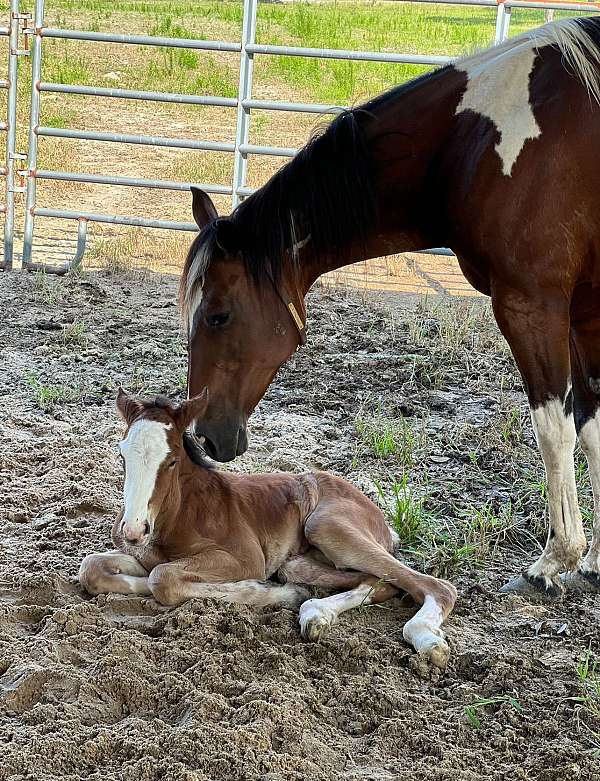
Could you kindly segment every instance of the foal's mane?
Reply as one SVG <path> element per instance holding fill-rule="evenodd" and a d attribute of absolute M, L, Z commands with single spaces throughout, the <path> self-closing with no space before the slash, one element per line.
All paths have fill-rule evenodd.
<path fill-rule="evenodd" d="M 215 470 L 214 464 L 210 461 L 196 436 L 188 429 L 182 434 L 182 443 L 186 453 L 192 462 L 196 465 L 204 469 Z M 167 413 L 171 418 L 176 411 L 176 405 L 168 398 L 164 396 L 158 396 L 153 399 L 148 399 L 141 401 L 145 415 L 155 409 L 168 412 Z"/>

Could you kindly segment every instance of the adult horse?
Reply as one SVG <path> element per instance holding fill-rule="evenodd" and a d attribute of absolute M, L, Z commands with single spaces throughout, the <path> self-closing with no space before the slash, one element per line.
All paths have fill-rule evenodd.
<path fill-rule="evenodd" d="M 561 588 L 560 572 L 578 570 L 596 587 L 600 587 L 600 156 L 600 18 L 565 20 L 545 26 L 402 85 L 341 116 L 228 217 L 219 219 L 209 196 L 196 189 L 193 194 L 193 213 L 201 231 L 191 246 L 182 276 L 181 295 L 189 342 L 188 391 L 192 396 L 208 385 L 211 402 L 196 433 L 204 436 L 209 455 L 226 462 L 247 449 L 246 421 L 279 368 L 305 338 L 305 295 L 319 275 L 353 261 L 432 246 L 449 246 L 455 251 L 465 276 L 478 291 L 491 296 L 494 314 L 521 371 L 547 476 L 550 533 L 544 550 L 519 583 L 554 593 Z M 591 547 L 582 562 L 586 542 L 577 499 L 573 454 L 577 434 L 588 461 L 595 500 L 595 521 Z"/>

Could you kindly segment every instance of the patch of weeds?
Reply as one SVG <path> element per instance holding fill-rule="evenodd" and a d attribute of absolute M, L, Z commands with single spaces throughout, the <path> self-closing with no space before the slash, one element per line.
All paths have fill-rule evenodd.
<path fill-rule="evenodd" d="M 513 407 L 500 421 L 500 432 L 503 442 L 507 445 L 519 443 L 523 441 L 523 424 L 520 407 Z"/>
<path fill-rule="evenodd" d="M 396 456 L 404 468 L 410 468 L 414 463 L 414 452 L 418 442 L 418 436 L 410 425 L 403 419 L 392 421 L 381 418 L 368 419 L 356 418 L 355 425 L 362 441 L 377 457 L 382 459 L 392 456 Z"/>
<path fill-rule="evenodd" d="M 86 326 L 84 322 L 75 322 L 63 326 L 62 338 L 63 344 L 71 346 L 87 346 L 87 339 Z"/>
<path fill-rule="evenodd" d="M 28 385 L 33 391 L 38 405 L 43 411 L 48 412 L 52 411 L 57 404 L 76 400 L 80 393 L 75 389 L 65 385 L 46 385 L 37 377 L 32 373 L 25 374 L 25 380 Z"/>
<path fill-rule="evenodd" d="M 408 475 L 405 473 L 399 482 L 395 481 L 391 484 L 388 490 L 384 489 L 380 483 L 375 483 L 381 503 L 393 527 L 399 536 L 399 541 L 402 546 L 409 549 L 422 542 L 431 536 L 430 519 L 424 508 L 424 500 L 415 496 L 409 484 Z"/>
<path fill-rule="evenodd" d="M 584 719 L 590 717 L 596 720 L 600 720 L 600 660 L 593 655 L 589 648 L 579 661 L 576 667 L 576 672 L 581 692 L 579 696 L 568 698 L 576 704 L 579 722 L 584 724 L 589 734 L 593 756 L 600 757 L 600 733 L 591 728 Z"/>
<path fill-rule="evenodd" d="M 506 695 L 494 697 L 477 699 L 471 704 L 465 707 L 464 712 L 470 725 L 476 729 L 481 728 L 481 719 L 479 715 L 480 711 L 488 706 L 499 705 L 507 703 L 514 709 L 521 713 L 525 711 L 516 698 Z"/>
<path fill-rule="evenodd" d="M 505 539 L 509 531 L 516 525 L 516 521 L 513 510 L 512 502 L 510 500 L 496 509 L 492 501 L 488 501 L 481 507 L 472 507 L 460 513 L 463 521 L 464 537 L 464 546 L 471 550 L 473 558 L 480 564 L 493 557 L 497 545 Z"/>
<path fill-rule="evenodd" d="M 37 297 L 47 304 L 52 305 L 56 304 L 62 298 L 62 288 L 59 282 L 52 278 L 42 269 L 34 272 L 33 285 L 34 290 Z"/>

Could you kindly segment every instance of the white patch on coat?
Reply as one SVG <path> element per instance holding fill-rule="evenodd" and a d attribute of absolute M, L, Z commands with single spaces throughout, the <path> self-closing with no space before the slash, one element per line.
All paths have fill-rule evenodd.
<path fill-rule="evenodd" d="M 565 19 L 510 39 L 502 44 L 458 61 L 454 67 L 459 71 L 466 73 L 468 78 L 466 90 L 455 114 L 470 110 L 490 119 L 500 134 L 496 149 L 501 159 L 503 174 L 509 176 L 527 140 L 538 138 L 541 132 L 531 106 L 530 93 L 530 78 L 539 49 L 550 46 L 559 50 L 565 67 L 581 81 L 591 98 L 600 103 L 600 49 L 580 24 L 574 19 Z"/>
<path fill-rule="evenodd" d="M 560 572 L 577 568 L 586 543 L 578 502 L 573 456 L 576 437 L 575 427 L 572 413 L 565 414 L 564 401 L 555 397 L 531 412 L 534 431 L 546 471 L 549 523 L 551 531 L 544 551 L 539 559 L 527 570 L 530 576 L 544 578 L 548 586 L 552 579 Z"/>
<path fill-rule="evenodd" d="M 149 504 L 153 494 L 159 468 L 169 453 L 167 438 L 168 425 L 157 421 L 139 420 L 130 427 L 126 439 L 121 442 L 120 450 L 125 462 L 124 505 L 124 512 L 122 522 L 122 531 L 125 537 L 134 540 L 142 537 L 146 522 L 152 531 L 153 519 L 149 512 Z"/>
<path fill-rule="evenodd" d="M 587 459 L 594 500 L 594 521 L 591 544 L 589 550 L 582 563 L 581 569 L 585 572 L 591 572 L 600 575 L 600 410 L 597 410 L 594 416 L 586 422 L 579 432 L 579 439 L 581 447 L 585 454 Z"/>

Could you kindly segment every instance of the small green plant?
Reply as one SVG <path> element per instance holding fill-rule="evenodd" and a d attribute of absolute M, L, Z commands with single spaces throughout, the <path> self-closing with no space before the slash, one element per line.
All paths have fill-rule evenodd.
<path fill-rule="evenodd" d="M 510 704 L 517 712 L 525 711 L 516 698 L 505 695 L 494 697 L 477 699 L 471 704 L 465 707 L 464 711 L 470 725 L 476 729 L 481 728 L 481 721 L 479 713 L 483 708 L 494 705 L 498 705 L 506 703 Z"/>
<path fill-rule="evenodd" d="M 403 547 L 410 548 L 429 535 L 429 520 L 423 506 L 424 499 L 415 497 L 409 483 L 406 472 L 399 482 L 395 481 L 390 485 L 391 497 L 379 483 L 375 483 L 379 497 L 385 509 L 393 527 L 398 534 L 400 543 Z"/>
<path fill-rule="evenodd" d="M 48 412 L 52 411 L 56 405 L 63 402 L 72 401 L 76 399 L 78 395 L 77 390 L 64 385 L 46 385 L 37 377 L 33 373 L 28 373 L 25 377 L 27 384 L 34 392 L 36 400 L 39 406 L 43 411 Z"/>
<path fill-rule="evenodd" d="M 414 451 L 417 445 L 417 436 L 410 425 L 403 419 L 396 421 L 391 421 L 381 418 L 366 420 L 359 418 L 355 421 L 355 426 L 363 441 L 373 452 L 377 457 L 382 459 L 392 456 L 396 456 L 405 468 L 410 468 L 414 463 Z"/>
<path fill-rule="evenodd" d="M 75 322 L 63 326 L 62 338 L 64 345 L 74 346 L 78 345 L 81 346 L 85 346 L 87 342 L 86 326 L 84 322 Z"/>
<path fill-rule="evenodd" d="M 57 281 L 52 279 L 42 268 L 34 273 L 33 286 L 36 296 L 48 305 L 54 305 L 61 299 L 62 289 Z"/>

